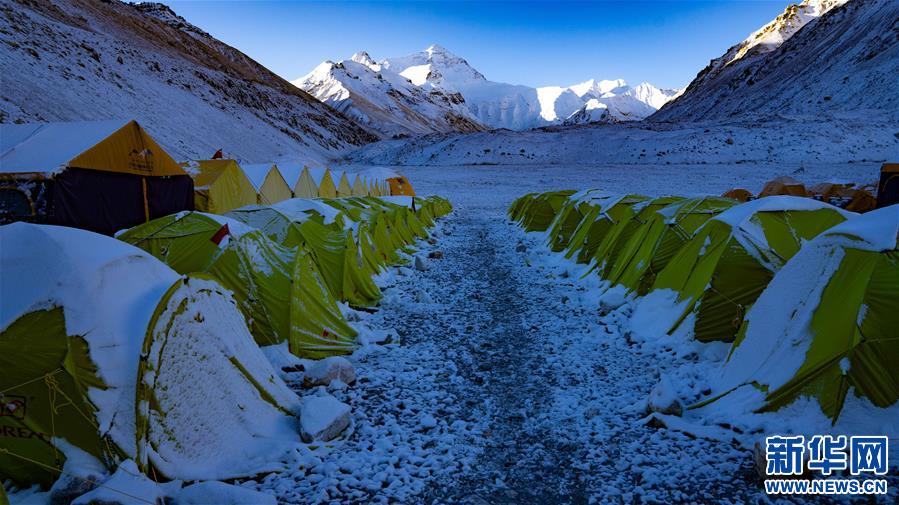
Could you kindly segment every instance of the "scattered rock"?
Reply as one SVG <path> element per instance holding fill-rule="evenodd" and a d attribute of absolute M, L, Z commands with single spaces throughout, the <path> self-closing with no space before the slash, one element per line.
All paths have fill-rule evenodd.
<path fill-rule="evenodd" d="M 425 271 L 429 268 L 428 267 L 424 259 L 420 256 L 415 256 L 414 266 L 416 270 L 421 271 Z"/>
<path fill-rule="evenodd" d="M 732 137 L 728 137 L 725 142 L 729 145 L 733 145 L 734 144 L 734 140 Z"/>
<path fill-rule="evenodd" d="M 428 254 L 428 258 L 435 259 L 441 259 L 444 257 L 444 253 L 439 250 L 435 250 L 437 251 L 433 251 Z"/>
<path fill-rule="evenodd" d="M 316 361 L 311 362 L 305 366 L 305 374 L 303 380 L 303 386 L 307 388 L 318 386 L 326 386 L 330 385 L 332 381 L 338 380 L 346 384 L 351 384 L 355 383 L 355 370 L 352 364 L 346 358 L 335 356 Z"/>
<path fill-rule="evenodd" d="M 427 239 L 427 241 L 430 245 L 435 245 L 437 244 L 437 240 L 432 238 Z"/>
<path fill-rule="evenodd" d="M 437 421 L 433 416 L 429 415 L 425 415 L 420 419 L 419 426 L 424 430 L 429 430 L 437 426 Z"/>
<path fill-rule="evenodd" d="M 680 402 L 677 398 L 675 389 L 668 376 L 662 375 L 658 384 L 655 385 L 650 393 L 647 405 L 647 409 L 648 413 L 656 412 L 661 414 L 672 415 L 680 417 L 683 412 L 683 408 Z"/>
<path fill-rule="evenodd" d="M 301 432 L 302 439 L 306 442 L 333 440 L 350 425 L 350 407 L 329 395 L 323 396 L 312 396 L 303 398 L 300 418 Z"/>
<path fill-rule="evenodd" d="M 525 252 L 527 251 L 527 247 L 522 243 L 519 243 L 516 247 L 516 252 Z"/>

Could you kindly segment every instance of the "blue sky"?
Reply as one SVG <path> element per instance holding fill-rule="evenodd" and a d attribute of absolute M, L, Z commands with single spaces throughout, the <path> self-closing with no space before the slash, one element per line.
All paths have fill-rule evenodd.
<path fill-rule="evenodd" d="M 163 0 L 190 22 L 243 51 L 289 81 L 303 75 L 324 60 L 348 59 L 355 51 L 366 50 L 376 59 L 413 53 L 436 43 L 463 57 L 490 80 L 535 86 L 568 85 L 592 78 L 605 79 L 622 78 L 633 85 L 646 80 L 660 87 L 683 87 L 712 59 L 782 12 L 789 0 L 753 0 L 709 1 L 699 0 L 559 2 L 387 2 L 223 1 Z"/>

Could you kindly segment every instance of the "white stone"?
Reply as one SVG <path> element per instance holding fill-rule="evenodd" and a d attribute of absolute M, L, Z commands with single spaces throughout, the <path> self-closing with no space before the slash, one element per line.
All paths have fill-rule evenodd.
<path fill-rule="evenodd" d="M 304 387 L 327 386 L 333 381 L 337 380 L 349 385 L 356 383 L 355 370 L 351 362 L 344 358 L 335 356 L 315 361 L 310 360 L 305 362 L 305 374 L 303 380 Z"/>
<path fill-rule="evenodd" d="M 349 426 L 351 408 L 330 395 L 323 396 L 312 396 L 303 398 L 300 418 L 301 430 L 301 435 L 304 441 L 308 442 L 319 441 L 328 441 L 334 439 Z"/>

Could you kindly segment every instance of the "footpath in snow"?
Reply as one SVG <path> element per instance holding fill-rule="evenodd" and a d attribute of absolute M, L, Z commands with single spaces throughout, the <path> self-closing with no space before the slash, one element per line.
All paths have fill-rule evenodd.
<path fill-rule="evenodd" d="M 527 235 L 504 218 L 504 208 L 459 207 L 434 230 L 434 244 L 422 243 L 418 268 L 414 261 L 381 277 L 384 298 L 378 312 L 355 314 L 371 328 L 395 328 L 399 343 L 364 348 L 352 357 L 358 375 L 355 386 L 332 388 L 329 392 L 353 408 L 350 434 L 329 446 L 310 450 L 296 471 L 269 475 L 261 484 L 243 483 L 277 495 L 284 502 L 574 503 L 711 501 L 741 503 L 765 497 L 754 480 L 751 454 L 731 441 L 714 440 L 645 425 L 645 404 L 667 359 L 631 343 L 621 330 L 627 309 L 600 311 L 594 278 L 579 279 L 584 269 L 548 252 L 537 235 Z M 322 387 L 302 394 L 325 394 Z"/>

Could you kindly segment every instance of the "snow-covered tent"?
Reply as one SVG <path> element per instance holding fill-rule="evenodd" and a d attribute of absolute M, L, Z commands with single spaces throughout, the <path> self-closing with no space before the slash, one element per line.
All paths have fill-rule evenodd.
<path fill-rule="evenodd" d="M 230 210 L 257 203 L 257 191 L 253 184 L 235 160 L 229 159 L 213 159 L 192 161 L 184 164 L 185 169 L 194 179 L 194 201 L 196 210 L 217 214 L 223 214 Z"/>
<path fill-rule="evenodd" d="M 280 379 L 253 340 L 229 292 L 210 278 L 199 274 L 183 278 L 154 257 L 124 242 L 86 231 L 56 226 L 17 223 L 0 227 L 0 299 L 0 393 L 3 412 L 0 429 L 21 435 L 5 438 L 0 456 L 0 474 L 21 486 L 50 484 L 63 469 L 87 462 L 113 468 L 123 459 L 135 459 L 142 469 L 170 479 L 202 480 L 246 477 L 277 468 L 279 459 L 295 449 L 298 436 L 294 414 L 300 406 L 297 398 Z"/>
<path fill-rule="evenodd" d="M 281 173 L 277 165 L 273 163 L 265 163 L 261 164 L 244 164 L 240 166 L 255 188 L 257 195 L 256 203 L 261 204 L 270 204 L 292 198 L 292 190 Z"/>
<path fill-rule="evenodd" d="M 527 195 L 518 200 L 524 200 L 517 206 L 514 202 L 512 207 L 516 210 L 515 214 L 519 216 L 518 220 L 526 231 L 545 231 L 549 228 L 556 216 L 567 202 L 569 197 L 576 192 L 573 190 L 563 190 L 532 195 Z"/>
<path fill-rule="evenodd" d="M 147 251 L 181 274 L 200 272 L 210 274 L 233 293 L 239 307 L 246 317 L 249 329 L 260 346 L 287 342 L 290 352 L 303 358 L 319 358 L 352 352 L 355 348 L 356 331 L 346 322 L 309 253 L 302 247 L 286 247 L 271 240 L 261 232 L 231 218 L 195 212 L 186 212 L 154 220 L 118 235 L 119 239 Z"/>
<path fill-rule="evenodd" d="M 640 295 L 646 294 L 654 282 L 656 277 L 680 249 L 706 221 L 737 204 L 734 200 L 728 198 L 710 197 L 700 197 L 679 200 L 664 206 L 647 206 L 635 217 L 635 221 L 641 224 L 631 234 L 607 269 L 604 278 L 613 284 L 622 285 Z"/>
<path fill-rule="evenodd" d="M 634 208 L 649 198 L 641 195 L 611 195 L 598 190 L 586 190 L 571 196 L 571 200 L 578 202 L 582 209 L 583 217 L 571 237 L 566 248 L 565 256 L 569 258 L 575 258 L 578 263 L 589 263 L 595 260 L 597 266 L 601 265 L 606 253 L 610 251 L 621 229 L 618 225 L 627 222 L 634 214 Z"/>
<path fill-rule="evenodd" d="M 673 332 L 690 314 L 695 314 L 694 335 L 700 341 L 733 341 L 745 313 L 783 264 L 796 253 L 804 242 L 854 215 L 830 205 L 813 199 L 789 196 L 772 196 L 737 205 L 708 220 L 678 252 L 656 278 L 653 289 L 663 295 L 672 293 L 679 315 L 668 331 Z"/>
<path fill-rule="evenodd" d="M 894 407 L 899 399 L 899 344 L 897 337 L 899 318 L 899 205 L 893 205 L 851 219 L 830 229 L 803 247 L 775 276 L 748 313 L 715 389 L 718 396 L 742 387 L 757 389 L 760 394 L 751 396 L 757 402 L 752 409 L 775 410 L 804 395 L 815 398 L 826 415 L 836 422 L 849 396 L 862 397 L 877 407 Z"/>
<path fill-rule="evenodd" d="M 311 253 L 333 296 L 358 306 L 368 306 L 376 304 L 382 294 L 372 279 L 373 272 L 365 268 L 361 262 L 356 261 L 358 246 L 354 237 L 353 228 L 340 211 L 322 201 L 314 200 L 290 199 L 271 206 L 253 206 L 235 210 L 229 216 L 261 230 L 273 240 L 287 247 L 303 247 Z"/>
<path fill-rule="evenodd" d="M 56 224 L 86 229 L 110 235 L 116 231 L 167 214 L 193 208 L 193 182 L 185 172 L 137 122 L 125 120 L 110 121 L 30 124 L 0 124 L 0 223 L 20 220 Z"/>

